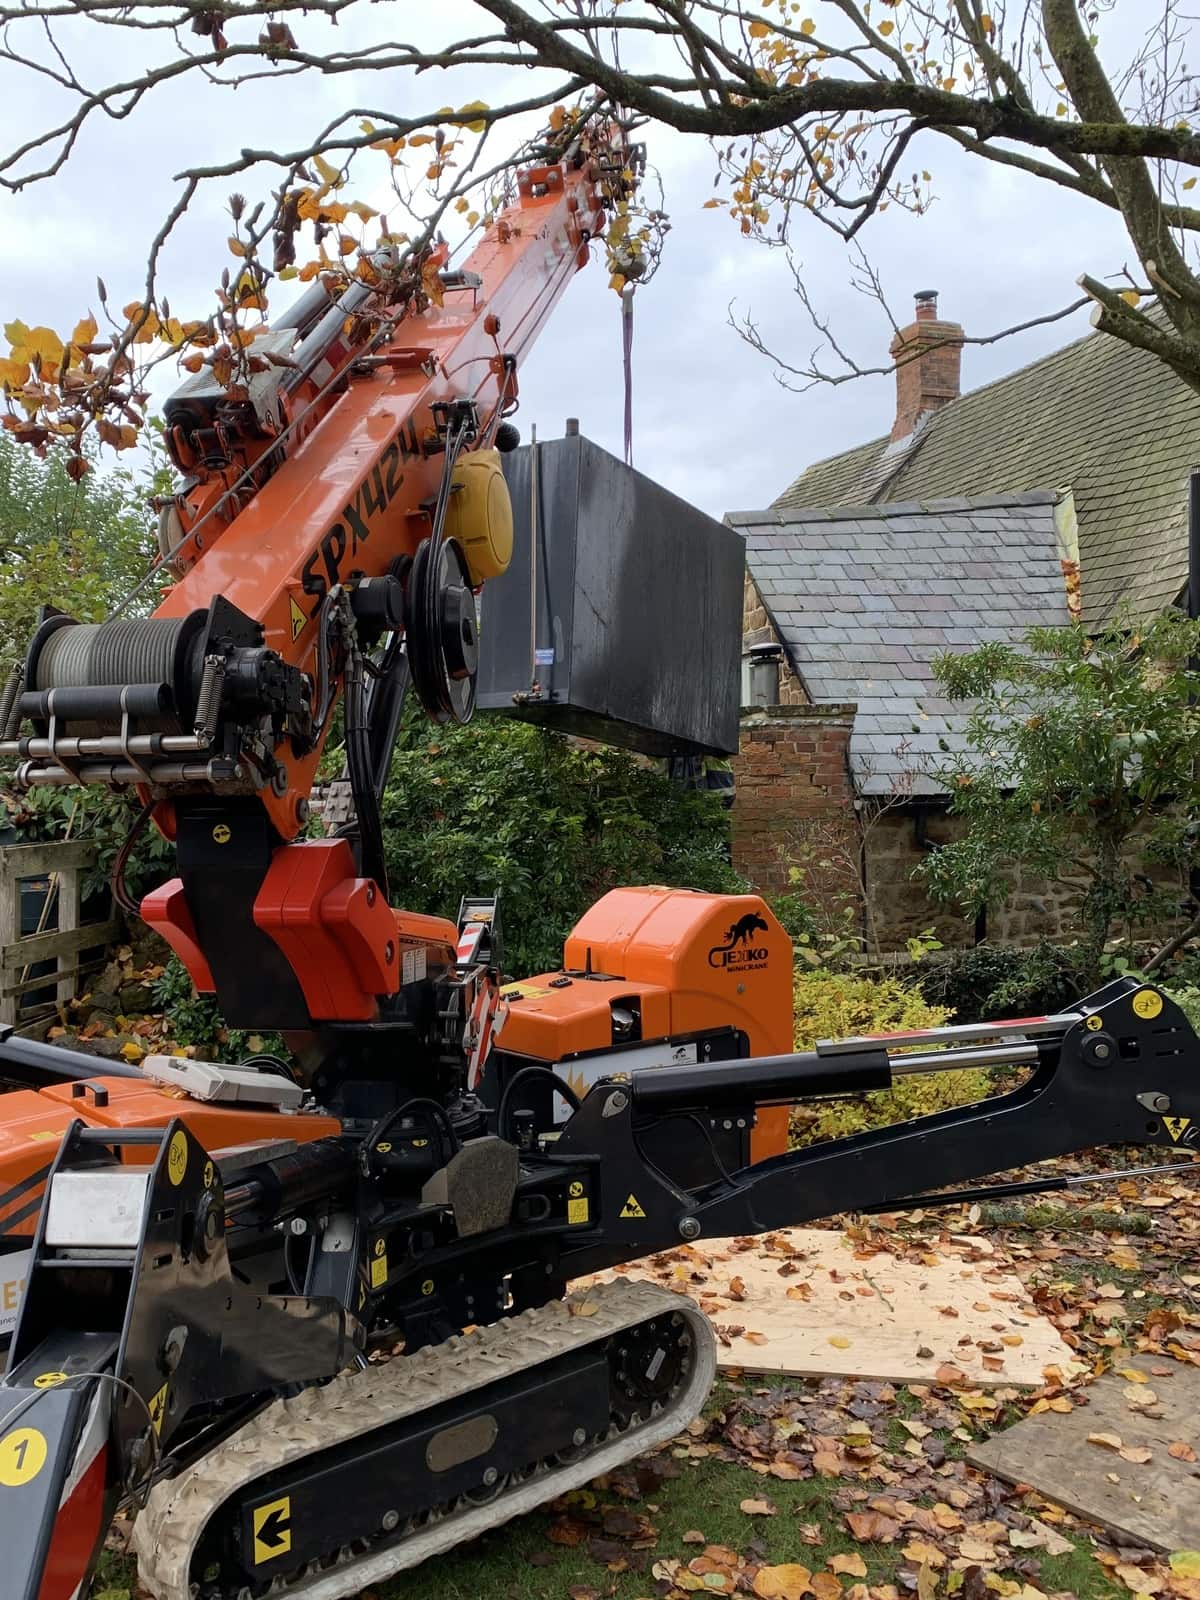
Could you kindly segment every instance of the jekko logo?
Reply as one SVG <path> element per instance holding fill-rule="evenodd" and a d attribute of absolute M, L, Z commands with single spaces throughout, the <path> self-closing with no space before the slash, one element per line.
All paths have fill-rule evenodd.
<path fill-rule="evenodd" d="M 768 933 L 768 925 L 758 913 L 749 912 L 728 928 L 724 944 L 710 948 L 708 955 L 708 964 L 715 969 L 760 967 L 765 964 L 769 956 L 769 950 L 764 946 L 757 946 L 752 943 L 755 933 Z"/>

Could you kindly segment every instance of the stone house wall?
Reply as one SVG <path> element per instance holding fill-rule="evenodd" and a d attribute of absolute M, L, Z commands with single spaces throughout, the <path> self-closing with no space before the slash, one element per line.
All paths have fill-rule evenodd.
<path fill-rule="evenodd" d="M 976 941 L 976 922 L 932 901 L 913 873 L 928 849 L 955 839 L 962 824 L 935 805 L 924 805 L 924 824 L 918 829 L 918 803 L 900 800 L 880 806 L 857 795 L 848 750 L 856 707 L 852 704 L 814 704 L 784 657 L 779 669 L 779 704 L 743 711 L 740 754 L 733 760 L 737 795 L 732 817 L 734 867 L 769 897 L 796 889 L 835 922 L 847 904 L 858 903 L 862 933 L 884 953 L 903 949 L 906 940 L 932 928 L 948 948 L 967 947 Z M 1084 881 L 1052 884 L 1019 875 L 1007 905 L 988 911 L 986 937 L 999 943 L 1022 944 L 1069 938 Z M 744 585 L 743 646 L 780 642 L 749 573 Z M 1173 883 L 1171 873 L 1154 873 L 1160 884 Z M 800 882 L 790 881 L 791 867 L 800 869 Z"/>

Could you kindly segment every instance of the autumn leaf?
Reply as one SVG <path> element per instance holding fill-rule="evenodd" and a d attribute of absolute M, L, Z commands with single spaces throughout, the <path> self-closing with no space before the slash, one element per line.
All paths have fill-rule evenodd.
<path fill-rule="evenodd" d="M 805 18 L 800 25 L 800 31 L 803 36 L 810 37 L 815 33 L 816 23 L 810 18 Z"/>
<path fill-rule="evenodd" d="M 1151 1572 L 1125 1562 L 1118 1562 L 1113 1570 L 1130 1591 L 1135 1594 L 1152 1596 L 1160 1592 L 1164 1586 L 1164 1580 Z"/>
<path fill-rule="evenodd" d="M 1200 1579 L 1200 1550 L 1184 1550 L 1172 1553 L 1169 1558 L 1169 1563 L 1172 1574 L 1177 1577 L 1191 1579 Z"/>
<path fill-rule="evenodd" d="M 947 1557 L 941 1550 L 925 1541 L 914 1539 L 902 1548 L 902 1554 L 908 1559 L 921 1565 L 937 1569 L 946 1566 Z"/>
<path fill-rule="evenodd" d="M 740 1501 L 740 1509 L 744 1514 L 752 1516 L 773 1516 L 777 1514 L 777 1508 L 771 1502 L 764 1499 L 756 1499 L 748 1498 Z"/>
<path fill-rule="evenodd" d="M 1172 1458 L 1188 1462 L 1196 1462 L 1197 1458 L 1196 1452 L 1192 1446 L 1184 1441 L 1172 1441 L 1168 1447 L 1168 1453 Z M 1195 1576 L 1200 1576 L 1200 1572 L 1196 1572 Z"/>
<path fill-rule="evenodd" d="M 332 188 L 338 187 L 342 181 L 340 172 L 319 154 L 315 154 L 311 159 L 314 167 L 325 184 Z"/>
<path fill-rule="evenodd" d="M 748 33 L 751 38 L 765 38 L 770 32 L 769 26 L 766 22 L 759 20 L 751 22 L 748 27 Z"/>
<path fill-rule="evenodd" d="M 487 119 L 476 114 L 489 112 L 490 108 L 486 103 L 478 100 L 468 103 L 459 109 L 458 119 L 468 118 L 464 124 L 468 131 L 476 133 L 482 133 L 487 128 Z"/>
<path fill-rule="evenodd" d="M 797 1563 L 789 1563 L 781 1565 L 760 1567 L 753 1580 L 752 1587 L 754 1592 L 762 1600 L 799 1600 L 803 1596 L 813 1592 L 810 1584 L 811 1574 L 809 1569 Z"/>
<path fill-rule="evenodd" d="M 851 1340 L 841 1335 L 833 1335 L 828 1338 L 828 1343 L 832 1346 L 839 1349 L 848 1349 L 851 1345 Z"/>
<path fill-rule="evenodd" d="M 811 1582 L 811 1592 L 819 1600 L 838 1600 L 842 1593 L 842 1587 L 838 1578 L 831 1572 L 821 1572 L 813 1575 Z"/>
<path fill-rule="evenodd" d="M 1087 1434 L 1087 1442 L 1114 1451 L 1120 1451 L 1123 1447 L 1123 1442 L 1119 1435 L 1108 1433 L 1097 1432 Z"/>
<path fill-rule="evenodd" d="M 64 348 L 62 341 L 49 327 L 38 326 L 26 331 L 21 348 L 29 358 L 38 357 L 47 365 L 57 365 L 62 359 Z"/>
<path fill-rule="evenodd" d="M 1153 1457 L 1153 1453 L 1149 1448 L 1132 1446 L 1123 1446 L 1118 1453 L 1122 1459 L 1132 1464 L 1147 1464 Z"/>
<path fill-rule="evenodd" d="M 746 1293 L 744 1280 L 739 1276 L 735 1276 L 730 1281 L 728 1288 L 728 1294 L 730 1298 L 736 1301 L 743 1301 L 746 1297 Z"/>
<path fill-rule="evenodd" d="M 861 1512 L 847 1512 L 844 1518 L 850 1533 L 858 1540 L 888 1543 L 894 1541 L 901 1531 L 899 1523 L 879 1511 L 870 1510 Z"/>
<path fill-rule="evenodd" d="M 848 1554 L 836 1554 L 829 1558 L 829 1567 L 833 1572 L 856 1577 L 867 1577 L 867 1567 L 861 1555 L 856 1552 Z"/>
<path fill-rule="evenodd" d="M 952 1363 L 939 1364 L 935 1372 L 935 1379 L 939 1384 L 952 1385 L 966 1382 L 966 1374 L 959 1368 Z"/>

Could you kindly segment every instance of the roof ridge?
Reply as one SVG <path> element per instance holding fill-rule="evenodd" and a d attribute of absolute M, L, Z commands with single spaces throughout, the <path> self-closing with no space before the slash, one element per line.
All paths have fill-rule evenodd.
<path fill-rule="evenodd" d="M 1091 329 L 1072 341 L 1025 363 L 987 382 L 962 392 L 930 414 L 930 425 L 913 441 L 918 447 L 925 442 L 941 418 L 964 402 L 974 400 L 1044 364 L 1055 362 L 1096 338 L 1113 339 L 1097 330 Z M 778 505 L 808 473 L 866 450 L 877 444 L 882 447 L 880 453 L 872 457 L 872 466 L 882 466 L 882 455 L 890 439 L 889 433 L 872 440 L 868 440 L 808 464 L 785 488 L 773 503 Z M 898 454 L 896 470 L 888 475 L 887 483 L 902 473 L 918 449 Z"/>
<path fill-rule="evenodd" d="M 974 510 L 1016 508 L 1035 505 L 1057 504 L 1065 491 L 1057 488 L 1041 488 L 1032 490 L 1018 490 L 959 496 L 936 497 L 920 500 L 902 500 L 820 506 L 771 506 L 759 512 L 727 512 L 726 519 L 731 525 L 745 527 L 758 523 L 779 526 L 808 519 L 829 521 L 856 520 L 872 517 L 882 519 L 932 515 L 968 515 Z"/>

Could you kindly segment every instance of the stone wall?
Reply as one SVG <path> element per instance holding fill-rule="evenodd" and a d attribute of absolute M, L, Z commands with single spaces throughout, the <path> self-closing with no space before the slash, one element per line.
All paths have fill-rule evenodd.
<path fill-rule="evenodd" d="M 811 704 L 802 684 L 783 661 L 780 666 L 779 704 L 743 711 L 740 752 L 732 762 L 738 791 L 732 818 L 734 867 L 769 897 L 795 889 L 837 925 L 847 903 L 858 903 L 860 929 L 870 945 L 885 953 L 904 949 L 905 941 L 932 928 L 947 948 L 965 947 L 975 943 L 976 922 L 930 900 L 914 872 L 927 850 L 957 838 L 963 824 L 935 807 L 926 807 L 922 845 L 913 803 L 885 805 L 881 811 L 856 795 L 849 760 L 849 742 L 855 714 L 854 704 Z M 1050 884 L 1018 872 L 1008 903 L 988 912 L 985 937 L 998 943 L 1022 944 L 1072 938 L 1084 881 Z M 744 588 L 743 647 L 779 641 L 756 587 L 748 574 Z M 1172 874 L 1155 872 L 1155 879 L 1166 885 Z M 789 879 L 792 866 L 801 870 L 800 882 Z"/>

